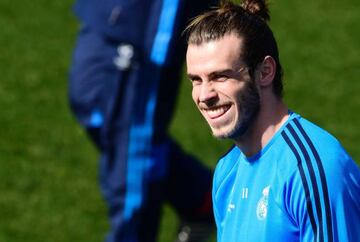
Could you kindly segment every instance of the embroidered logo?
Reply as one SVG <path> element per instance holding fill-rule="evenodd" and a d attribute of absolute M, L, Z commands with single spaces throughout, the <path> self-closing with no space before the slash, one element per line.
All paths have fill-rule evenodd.
<path fill-rule="evenodd" d="M 235 208 L 235 204 L 231 203 L 228 205 L 227 212 L 232 212 Z"/>
<path fill-rule="evenodd" d="M 260 199 L 257 204 L 257 208 L 256 211 L 257 217 L 259 220 L 263 220 L 267 217 L 268 207 L 268 198 L 270 186 L 268 186 L 263 189 L 262 194 L 263 195 Z"/>
<path fill-rule="evenodd" d="M 234 192 L 234 187 L 232 187 L 230 195 L 230 203 L 228 205 L 227 212 L 231 212 L 230 213 L 235 209 L 235 204 L 232 202 L 233 198 L 232 200 Z"/>

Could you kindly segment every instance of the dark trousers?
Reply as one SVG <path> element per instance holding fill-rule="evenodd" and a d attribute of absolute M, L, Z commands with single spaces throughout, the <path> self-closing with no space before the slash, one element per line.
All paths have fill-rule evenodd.
<path fill-rule="evenodd" d="M 106 241 L 116 242 L 155 241 L 161 208 L 164 201 L 168 201 L 173 206 L 180 216 L 189 219 L 203 218 L 211 220 L 212 216 L 211 209 L 208 205 L 211 186 L 212 173 L 198 161 L 182 151 L 178 145 L 168 136 L 167 130 L 172 114 L 180 78 L 180 71 L 183 58 L 174 61 L 168 58 L 171 63 L 156 64 L 141 48 L 132 45 L 133 53 L 128 67 L 120 67 L 114 63 L 117 58 L 121 58 L 118 47 L 130 44 L 108 38 L 86 26 L 80 31 L 74 53 L 70 76 L 69 95 L 71 107 L 76 117 L 99 149 L 101 156 L 99 164 L 99 173 L 101 190 L 108 205 L 111 228 Z"/>

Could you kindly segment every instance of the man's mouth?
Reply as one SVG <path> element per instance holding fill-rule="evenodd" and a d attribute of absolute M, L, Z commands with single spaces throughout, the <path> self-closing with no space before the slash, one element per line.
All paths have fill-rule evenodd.
<path fill-rule="evenodd" d="M 224 105 L 210 108 L 205 108 L 204 107 L 203 112 L 205 112 L 210 119 L 215 119 L 221 117 L 223 115 L 230 109 L 231 105 L 230 104 L 226 104 L 228 105 Z"/>

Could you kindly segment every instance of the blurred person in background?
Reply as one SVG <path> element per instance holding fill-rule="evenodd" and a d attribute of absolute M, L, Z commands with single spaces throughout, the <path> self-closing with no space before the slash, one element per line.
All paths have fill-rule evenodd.
<path fill-rule="evenodd" d="M 213 223 L 213 217 L 211 203 L 211 188 L 212 172 L 193 157 L 183 152 L 179 146 L 168 134 L 168 127 L 172 117 L 179 85 L 186 44 L 180 33 L 190 18 L 213 5 L 215 1 L 165 0 L 78 0 L 75 5 L 75 12 L 81 23 L 70 72 L 69 97 L 71 108 L 78 120 L 100 152 L 99 172 L 101 191 L 107 203 L 111 228 L 106 238 L 106 242 L 151 242 L 156 240 L 162 205 L 165 201 L 170 203 L 179 215 L 182 222 L 177 241 L 202 241 L 209 236 Z"/>

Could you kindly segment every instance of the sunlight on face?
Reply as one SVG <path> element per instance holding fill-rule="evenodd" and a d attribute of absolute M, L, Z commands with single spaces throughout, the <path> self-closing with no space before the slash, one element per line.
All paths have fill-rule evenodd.
<path fill-rule="evenodd" d="M 242 39 L 233 34 L 228 34 L 218 40 L 203 43 L 199 45 L 189 44 L 186 57 L 188 78 L 191 80 L 193 86 L 192 93 L 192 97 L 199 110 L 208 123 L 214 136 L 218 138 L 230 138 L 235 139 L 244 134 L 256 115 L 259 109 L 259 94 L 256 86 L 249 76 L 246 65 L 241 61 Z"/>

